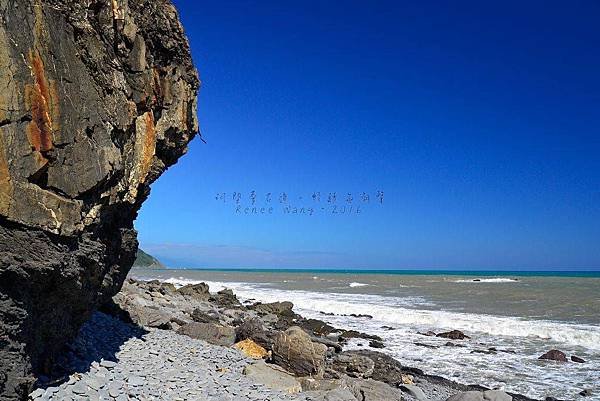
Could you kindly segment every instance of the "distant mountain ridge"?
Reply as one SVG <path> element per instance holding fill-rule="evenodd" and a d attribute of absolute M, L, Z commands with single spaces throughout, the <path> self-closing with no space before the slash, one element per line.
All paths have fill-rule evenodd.
<path fill-rule="evenodd" d="M 143 251 L 142 249 L 138 248 L 136 255 L 136 259 L 133 265 L 133 268 L 139 268 L 160 269 L 164 269 L 166 268 L 159 260 Z"/>

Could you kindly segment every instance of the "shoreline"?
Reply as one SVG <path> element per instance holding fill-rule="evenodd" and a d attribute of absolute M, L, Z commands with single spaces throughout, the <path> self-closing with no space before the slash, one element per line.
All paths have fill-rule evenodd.
<path fill-rule="evenodd" d="M 191 342 L 201 349 L 221 350 L 230 356 L 232 351 L 242 358 L 231 363 L 233 381 L 237 383 L 244 377 L 267 386 L 256 393 L 256 398 L 241 396 L 234 386 L 232 397 L 221 399 L 242 400 L 259 400 L 262 394 L 269 394 L 272 399 L 323 400 L 354 400 L 356 394 L 372 394 L 367 400 L 392 400 L 396 398 L 407 400 L 445 401 L 454 396 L 453 401 L 460 401 L 462 393 L 475 391 L 478 396 L 489 389 L 478 384 L 465 385 L 440 376 L 428 374 L 418 368 L 406 366 L 386 354 L 377 351 L 382 341 L 379 337 L 351 330 L 338 329 L 318 319 L 307 319 L 293 312 L 293 304 L 284 301 L 268 304 L 240 302 L 231 290 L 223 290 L 212 294 L 204 283 L 180 287 L 157 281 L 140 281 L 128 279 L 120 293 L 113 298 L 114 302 L 95 314 L 91 321 L 112 319 L 114 324 L 129 326 L 133 337 L 155 336 L 168 332 L 169 341 L 175 341 L 185 348 Z M 37 399 L 47 400 L 60 398 L 43 398 L 49 393 L 67 397 L 74 386 L 77 392 L 108 390 L 111 380 L 96 389 L 76 384 L 88 378 L 85 373 L 86 363 L 63 360 L 54 368 L 57 373 L 66 366 L 74 366 L 67 382 L 59 387 L 40 382 L 45 391 L 36 390 Z M 101 365 L 102 356 L 97 353 L 89 356 L 89 350 L 85 348 L 74 353 L 86 355 L 89 374 L 93 376 Z M 519 394 L 496 391 L 491 395 L 493 400 L 538 401 Z M 234 350 L 233 345 L 247 341 L 266 352 L 255 360 L 251 352 Z M 371 348 L 364 350 L 344 350 L 346 342 L 352 338 L 359 338 L 371 343 Z M 75 347 L 90 342 L 79 337 L 99 330 L 85 326 L 75 343 Z M 146 380 L 142 378 L 136 381 L 141 385 L 128 389 L 126 380 L 119 388 L 124 391 L 141 391 Z M 179 399 L 166 396 L 155 398 L 148 393 L 140 399 Z M 247 373 L 259 362 L 263 363 L 257 373 Z M 284 380 L 288 387 L 282 387 L 269 381 Z M 292 342 L 285 342 L 289 336 L 296 336 Z M 346 398 L 332 398 L 342 392 Z M 155 387 L 165 384 L 154 379 Z M 218 377 L 215 382 L 218 387 L 222 377 Z M 296 327 L 301 327 L 300 334 L 294 332 Z M 289 395 L 290 384 L 295 390 Z M 305 349 L 313 349 L 308 356 Z M 120 364 L 114 353 L 113 360 Z M 232 387 L 227 381 L 224 388 Z M 120 395 L 114 388 L 113 394 Z M 99 380 L 92 376 L 92 382 Z M 96 399 L 89 397 L 76 399 Z"/>

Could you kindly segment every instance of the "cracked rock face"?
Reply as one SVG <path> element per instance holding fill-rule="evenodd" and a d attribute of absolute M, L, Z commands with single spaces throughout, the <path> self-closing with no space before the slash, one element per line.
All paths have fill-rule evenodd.
<path fill-rule="evenodd" d="M 46 374 L 54 357 L 66 340 L 73 336 L 94 307 L 112 297 L 119 289 L 135 257 L 137 242 L 133 222 L 139 208 L 149 192 L 149 185 L 185 152 L 187 144 L 198 130 L 196 118 L 196 98 L 199 82 L 176 10 L 168 0 L 0 0 L 0 188 L 0 399 L 23 399 L 35 380 L 33 374 Z"/>

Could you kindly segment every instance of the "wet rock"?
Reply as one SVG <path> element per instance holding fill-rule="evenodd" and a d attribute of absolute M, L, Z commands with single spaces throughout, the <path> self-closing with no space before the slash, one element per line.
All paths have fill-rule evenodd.
<path fill-rule="evenodd" d="M 585 363 L 586 361 L 584 359 L 574 355 L 571 356 L 571 361 L 578 363 Z"/>
<path fill-rule="evenodd" d="M 360 318 L 373 319 L 373 317 L 372 315 L 364 314 L 349 314 L 351 315 L 346 315 L 344 316 L 349 316 L 357 318 Z"/>
<path fill-rule="evenodd" d="M 426 332 L 417 332 L 417 334 L 427 336 L 436 336 L 436 333 L 432 331 L 428 331 Z"/>
<path fill-rule="evenodd" d="M 311 375 L 317 377 L 322 377 L 324 368 L 324 362 L 327 350 L 325 345 L 316 343 L 311 341 L 310 336 L 299 327 L 293 326 L 283 332 L 278 333 L 274 340 L 272 358 L 273 362 L 281 366 L 292 373 L 299 375 Z"/>
<path fill-rule="evenodd" d="M 491 349 L 485 350 L 479 349 L 475 349 L 477 350 L 473 350 L 469 353 L 473 354 L 477 354 L 475 353 L 481 354 L 485 354 L 492 355 L 497 354 L 497 351 Z"/>
<path fill-rule="evenodd" d="M 369 346 L 372 348 L 376 348 L 380 349 L 385 348 L 385 346 L 383 342 L 378 340 L 372 340 L 369 342 Z"/>
<path fill-rule="evenodd" d="M 230 346 L 235 343 L 235 330 L 231 327 L 213 323 L 200 323 L 194 322 L 183 326 L 176 332 L 178 333 L 196 339 L 200 339 L 215 345 Z"/>
<path fill-rule="evenodd" d="M 373 335 L 356 331 L 357 330 L 342 330 L 339 338 L 344 339 L 359 338 L 364 339 L 382 341 L 382 338 L 376 335 Z"/>
<path fill-rule="evenodd" d="M 321 336 L 325 336 L 337 331 L 334 327 L 320 320 L 316 319 L 307 319 L 299 322 L 298 324 L 304 329 L 316 335 Z"/>
<path fill-rule="evenodd" d="M 559 350 L 553 349 L 540 356 L 538 359 L 551 360 L 562 362 L 567 362 L 567 359 L 566 354 Z"/>
<path fill-rule="evenodd" d="M 462 332 L 458 330 L 452 330 L 452 331 L 440 333 L 436 334 L 436 337 L 446 338 L 456 340 L 470 339 L 470 337 L 466 335 Z"/>
<path fill-rule="evenodd" d="M 445 346 L 452 347 L 465 347 L 465 345 L 451 342 L 447 342 L 443 345 Z"/>
<path fill-rule="evenodd" d="M 419 347 L 424 347 L 432 349 L 436 349 L 440 347 L 439 346 L 428 344 L 420 342 L 414 342 L 414 345 L 421 346 Z"/>
<path fill-rule="evenodd" d="M 594 395 L 593 394 L 592 390 L 590 389 L 586 389 L 582 391 L 578 394 L 585 397 L 590 396 Z"/>
<path fill-rule="evenodd" d="M 197 132 L 196 98 L 199 82 L 177 13 L 170 1 L 118 1 L 121 6 L 116 14 L 112 7 L 118 2 L 61 0 L 0 0 L 2 19 L 0 26 L 0 81 L 4 85 L 0 97 L 0 334 L 0 388 L 5 398 L 24 399 L 34 381 L 32 373 L 44 374 L 68 339 L 73 338 L 94 309 L 117 293 L 135 259 L 138 244 L 133 222 L 154 181 L 186 151 L 187 144 Z"/>

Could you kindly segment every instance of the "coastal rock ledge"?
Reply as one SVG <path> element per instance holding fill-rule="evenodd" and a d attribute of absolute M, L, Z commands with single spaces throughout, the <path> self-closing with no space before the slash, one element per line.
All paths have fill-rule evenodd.
<path fill-rule="evenodd" d="M 0 216 L 0 400 L 24 400 L 38 375 L 45 375 L 65 341 L 73 337 L 94 308 L 118 292 L 135 258 L 138 243 L 132 221 L 149 193 L 149 185 L 184 153 L 188 143 L 197 132 L 196 103 L 199 81 L 191 59 L 188 43 L 174 7 L 168 0 L 0 0 Z"/>

